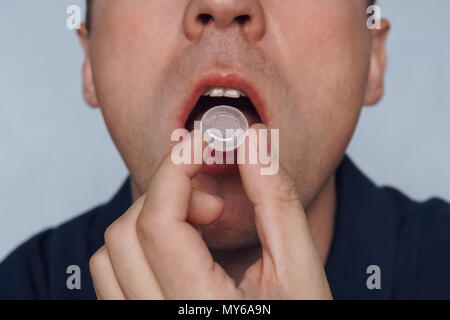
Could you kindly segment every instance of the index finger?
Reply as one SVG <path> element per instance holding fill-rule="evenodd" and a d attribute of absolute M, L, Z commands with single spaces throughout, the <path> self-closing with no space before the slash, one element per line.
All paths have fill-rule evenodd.
<path fill-rule="evenodd" d="M 186 221 L 192 192 L 192 185 L 191 180 L 201 169 L 201 164 L 174 164 L 168 155 L 163 161 L 151 182 L 148 190 L 146 200 L 137 222 L 137 231 L 148 260 L 166 297 L 170 299 L 210 299 L 219 297 L 210 295 L 228 288 L 230 292 L 237 289 L 232 279 L 228 277 L 221 267 L 215 263 L 206 245 L 198 231 Z M 190 135 L 191 139 L 186 139 L 174 148 L 180 148 L 197 143 L 203 144 L 201 136 L 194 133 Z"/>
<path fill-rule="evenodd" d="M 315 250 L 309 230 L 308 223 L 293 180 L 281 165 L 273 175 L 264 175 L 260 173 L 263 165 L 260 161 L 260 130 L 269 130 L 264 126 L 259 124 L 251 127 L 257 131 L 256 139 L 246 138 L 246 150 L 257 150 L 258 160 L 256 164 L 240 164 L 239 168 L 244 189 L 255 210 L 255 221 L 264 256 L 271 259 L 275 264 L 291 260 L 295 257 L 302 257 L 304 261 L 309 261 L 309 257 Z M 271 161 L 279 161 L 279 152 L 272 152 Z"/>

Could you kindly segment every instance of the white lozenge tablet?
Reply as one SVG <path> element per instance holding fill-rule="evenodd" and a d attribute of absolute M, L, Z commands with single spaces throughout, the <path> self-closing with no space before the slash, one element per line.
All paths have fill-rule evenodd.
<path fill-rule="evenodd" d="M 237 108 L 225 105 L 221 105 L 212 108 L 205 113 L 202 118 L 200 124 L 200 129 L 204 136 L 210 148 L 223 152 L 227 152 L 232 151 L 240 147 L 244 143 L 246 134 L 249 128 L 248 122 L 244 114 Z"/>

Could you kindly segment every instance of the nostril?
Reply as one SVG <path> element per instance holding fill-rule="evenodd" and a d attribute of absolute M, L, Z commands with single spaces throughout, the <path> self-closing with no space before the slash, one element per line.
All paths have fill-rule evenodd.
<path fill-rule="evenodd" d="M 203 25 L 207 25 L 212 19 L 212 16 L 209 14 L 207 14 L 203 13 L 203 14 L 198 15 L 198 21 L 200 21 Z"/>
<path fill-rule="evenodd" d="M 235 18 L 235 20 L 238 24 L 242 26 L 246 24 L 249 20 L 250 22 L 250 16 L 248 15 L 240 15 Z"/>
<path fill-rule="evenodd" d="M 197 19 L 202 25 L 206 25 L 210 23 L 215 18 L 210 14 L 204 13 L 197 15 Z M 251 17 L 248 15 L 240 15 L 232 19 L 240 25 L 243 26 L 251 20 Z"/>

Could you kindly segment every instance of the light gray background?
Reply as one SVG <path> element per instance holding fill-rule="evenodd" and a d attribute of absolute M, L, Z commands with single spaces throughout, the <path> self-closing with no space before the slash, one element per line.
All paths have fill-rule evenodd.
<path fill-rule="evenodd" d="M 0 259 L 21 242 L 44 228 L 56 225 L 110 198 L 126 178 L 126 170 L 107 133 L 99 110 L 88 108 L 82 100 L 80 73 L 82 53 L 74 32 L 65 27 L 67 5 L 74 4 L 84 5 L 84 0 L 7 0 L 0 3 L 0 247 Z M 450 135 L 450 50 L 448 20 L 450 0 L 381 0 L 382 14 L 391 20 L 393 27 L 388 46 L 389 56 L 385 98 L 378 106 L 365 109 L 349 152 L 358 165 L 377 183 L 395 186 L 414 198 L 422 200 L 435 195 L 450 200 L 450 152 L 448 139 Z"/>

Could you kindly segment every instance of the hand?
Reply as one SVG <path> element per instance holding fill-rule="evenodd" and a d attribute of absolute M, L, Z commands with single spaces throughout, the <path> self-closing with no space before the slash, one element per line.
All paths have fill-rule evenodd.
<path fill-rule="evenodd" d="M 213 259 L 201 235 L 191 224 L 209 224 L 221 216 L 224 202 L 219 198 L 192 188 L 191 180 L 201 169 L 201 165 L 173 165 L 169 154 L 162 162 L 150 184 L 147 193 L 136 201 L 131 208 L 108 228 L 105 234 L 105 245 L 97 251 L 90 261 L 90 268 L 98 299 L 332 299 L 321 259 L 310 234 L 305 214 L 292 180 L 281 166 L 277 174 L 270 176 L 260 175 L 261 165 L 240 165 L 239 169 L 245 190 L 254 207 L 257 230 L 262 249 L 262 257 L 246 271 L 242 281 L 238 285 Z M 186 140 L 175 147 L 193 142 Z"/>

